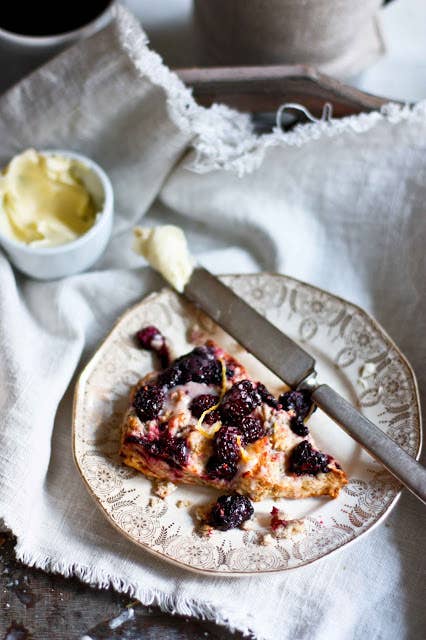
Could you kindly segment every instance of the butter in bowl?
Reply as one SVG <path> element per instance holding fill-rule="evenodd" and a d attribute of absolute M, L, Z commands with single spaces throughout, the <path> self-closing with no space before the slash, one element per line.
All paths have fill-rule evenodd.
<path fill-rule="evenodd" d="M 15 266 L 24 273 L 38 279 L 55 279 L 87 270 L 102 254 L 111 235 L 113 216 L 113 192 L 110 180 L 101 167 L 90 159 L 74 152 L 58 150 L 37 151 L 30 149 L 15 156 L 0 174 L 0 243 Z"/>

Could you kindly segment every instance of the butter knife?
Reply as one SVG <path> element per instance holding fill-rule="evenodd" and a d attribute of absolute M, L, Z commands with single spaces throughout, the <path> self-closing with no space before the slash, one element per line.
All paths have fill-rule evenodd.
<path fill-rule="evenodd" d="M 339 425 L 373 457 L 385 466 L 390 473 L 426 505 L 426 469 L 328 385 L 317 383 L 314 358 L 305 351 L 247 303 L 216 277 L 202 267 L 196 266 L 183 291 L 183 295 L 198 306 L 268 368 L 293 389 L 305 389 L 310 391 L 313 401 L 333 420 Z"/>

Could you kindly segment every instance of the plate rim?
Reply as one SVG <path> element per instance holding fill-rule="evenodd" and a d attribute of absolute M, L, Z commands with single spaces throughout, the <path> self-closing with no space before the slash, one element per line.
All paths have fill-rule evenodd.
<path fill-rule="evenodd" d="M 114 322 L 110 330 L 99 342 L 77 378 L 74 388 L 72 411 L 72 428 L 71 432 L 73 460 L 78 471 L 88 492 L 108 522 L 125 538 L 149 554 L 174 566 L 199 575 L 237 578 L 279 573 L 301 569 L 313 563 L 318 562 L 352 544 L 373 530 L 387 518 L 395 507 L 401 497 L 403 486 L 399 488 L 387 509 L 380 517 L 353 538 L 340 544 L 320 557 L 316 557 L 294 566 L 260 570 L 256 571 L 225 571 L 195 567 L 154 549 L 144 542 L 139 541 L 131 536 L 114 521 L 89 483 L 81 466 L 76 449 L 76 418 L 79 395 L 89 371 L 92 367 L 102 348 L 107 342 L 119 324 L 137 308 L 149 304 L 150 299 L 165 291 L 172 291 L 177 295 L 182 296 L 169 286 L 165 286 L 158 290 L 149 292 L 140 300 L 125 310 Z M 407 368 L 412 382 L 418 414 L 418 421 L 415 426 L 418 439 L 417 451 L 414 457 L 418 461 L 422 451 L 423 443 L 422 412 L 418 384 L 414 369 L 407 358 L 379 322 L 367 311 L 355 303 L 320 287 L 290 276 L 276 272 L 262 272 L 227 274 L 217 274 L 218 278 L 227 278 L 242 279 L 254 276 L 266 276 L 289 281 L 326 295 L 350 306 L 363 316 L 368 319 L 376 330 L 385 337 Z"/>

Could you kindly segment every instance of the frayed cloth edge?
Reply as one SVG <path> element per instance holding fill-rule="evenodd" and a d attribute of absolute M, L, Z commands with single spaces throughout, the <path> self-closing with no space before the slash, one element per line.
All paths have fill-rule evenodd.
<path fill-rule="evenodd" d="M 426 119 L 426 99 L 414 105 L 391 103 L 385 104 L 380 110 L 349 116 L 343 118 L 298 125 L 288 133 L 276 126 L 271 132 L 259 136 L 255 133 L 249 114 L 239 112 L 222 104 L 214 104 L 208 109 L 197 104 L 190 89 L 185 86 L 178 76 L 165 65 L 160 55 L 149 49 L 147 37 L 134 16 L 122 7 L 118 7 L 116 23 L 122 46 L 140 74 L 148 78 L 154 85 L 162 87 L 166 94 L 168 111 L 171 119 L 176 126 L 191 137 L 191 145 L 196 153 L 186 166 L 194 172 L 203 173 L 221 169 L 235 172 L 240 176 L 252 172 L 262 164 L 267 149 L 279 146 L 302 146 L 307 143 L 325 137 L 335 137 L 347 132 L 364 133 L 370 130 L 378 124 L 385 121 L 392 125 L 405 121 Z"/>
<path fill-rule="evenodd" d="M 18 560 L 27 566 L 36 568 L 48 572 L 61 575 L 66 578 L 75 577 L 84 583 L 102 590 L 111 587 L 116 591 L 136 599 L 145 606 L 157 606 L 166 613 L 173 615 L 189 616 L 212 621 L 227 628 L 232 632 L 238 630 L 246 637 L 254 637 L 254 633 L 245 620 L 239 619 L 235 612 L 218 609 L 216 605 L 175 594 L 168 594 L 160 590 L 151 588 L 142 588 L 133 582 L 116 576 L 99 569 L 74 562 L 70 564 L 61 560 L 55 560 L 48 556 L 32 550 L 28 550 L 20 535 L 14 532 L 17 538 L 17 544 L 15 548 L 15 554 Z M 267 640 L 260 636 L 256 635 L 257 640 Z M 7 525 L 3 529 L 11 529 Z"/>

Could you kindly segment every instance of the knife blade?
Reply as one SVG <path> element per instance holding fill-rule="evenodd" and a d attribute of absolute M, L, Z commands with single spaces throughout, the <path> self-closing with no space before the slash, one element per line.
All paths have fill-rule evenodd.
<path fill-rule="evenodd" d="M 309 389 L 316 404 L 371 455 L 386 467 L 389 472 L 426 505 L 426 469 L 369 420 L 327 385 L 316 383 L 315 359 L 241 298 L 233 290 L 204 268 L 197 265 L 183 291 L 183 295 L 209 315 L 212 319 L 290 387 L 294 389 Z"/>

